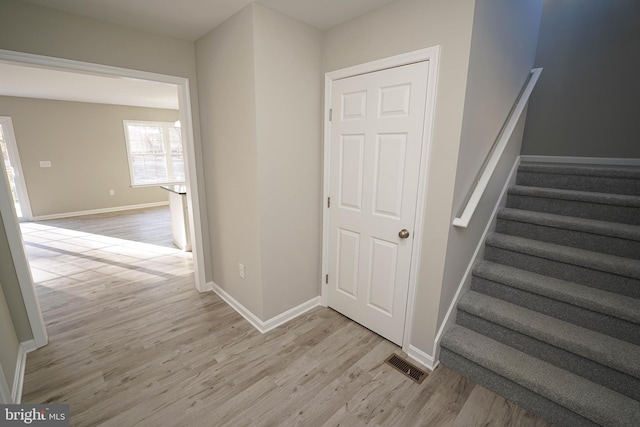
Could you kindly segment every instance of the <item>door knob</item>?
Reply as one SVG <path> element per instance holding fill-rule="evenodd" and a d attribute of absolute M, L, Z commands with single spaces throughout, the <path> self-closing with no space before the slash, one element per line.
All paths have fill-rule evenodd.
<path fill-rule="evenodd" d="M 410 234 L 408 230 L 406 229 L 402 229 L 398 234 L 398 235 L 401 239 L 405 239 L 409 237 Z"/>

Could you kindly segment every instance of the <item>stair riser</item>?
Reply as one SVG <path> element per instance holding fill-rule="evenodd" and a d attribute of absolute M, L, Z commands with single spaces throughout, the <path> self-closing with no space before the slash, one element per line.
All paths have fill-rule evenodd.
<path fill-rule="evenodd" d="M 540 187 L 604 193 L 634 195 L 640 195 L 640 180 L 634 179 L 597 176 L 574 175 L 521 171 L 517 173 L 516 184 L 518 185 Z"/>
<path fill-rule="evenodd" d="M 479 317 L 459 310 L 457 316 L 458 324 L 544 361 L 583 377 L 595 383 L 602 385 L 636 400 L 640 400 L 640 380 L 631 376 L 560 348 Z"/>
<path fill-rule="evenodd" d="M 636 298 L 640 298 L 640 280 L 630 278 L 557 261 L 515 252 L 487 245 L 485 251 L 485 259 L 494 262 L 553 277 Z"/>
<path fill-rule="evenodd" d="M 541 313 L 549 316 L 623 340 L 640 346 L 640 325 L 621 319 L 607 315 L 554 299 L 479 277 L 473 276 L 471 290 L 479 292 Z"/>
<path fill-rule="evenodd" d="M 516 194 L 509 194 L 507 198 L 507 207 L 516 209 L 520 209 L 583 218 L 607 221 L 635 225 L 640 225 L 640 208 L 634 207 L 600 204 L 587 202 L 539 197 L 527 196 Z"/>
<path fill-rule="evenodd" d="M 500 233 L 556 244 L 609 254 L 629 258 L 640 259 L 640 242 L 636 241 L 578 231 L 564 229 L 535 224 L 503 219 L 498 219 L 496 226 L 496 231 Z"/>
<path fill-rule="evenodd" d="M 558 425 L 570 427 L 597 427 L 598 425 L 574 412 L 559 405 L 526 388 L 521 386 L 498 374 L 459 355 L 442 346 L 440 357 L 440 363 L 460 373 L 486 388 L 508 399 L 541 418 Z"/>

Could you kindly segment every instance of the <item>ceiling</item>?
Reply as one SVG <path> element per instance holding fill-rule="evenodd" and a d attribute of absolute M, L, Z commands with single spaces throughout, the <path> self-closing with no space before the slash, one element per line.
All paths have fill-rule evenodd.
<path fill-rule="evenodd" d="M 96 75 L 4 63 L 0 62 L 0 95 L 22 97 L 122 105 L 157 108 L 178 109 L 178 93 L 176 85 L 172 84 L 128 78 Z"/>
<path fill-rule="evenodd" d="M 251 0 L 23 0 L 28 2 L 142 30 L 190 41 L 194 41 L 201 37 L 253 1 Z M 322 30 L 327 29 L 352 19 L 391 2 L 395 0 L 256 0 L 256 2 Z"/>
<path fill-rule="evenodd" d="M 0 95 L 22 97 L 174 109 L 179 108 L 176 85 L 148 81 L 77 73 L 30 66 L 25 66 L 0 62 Z M 190 41 L 195 41 L 249 4 L 252 0 L 23 0 L 31 3 L 137 29 Z M 389 3 L 395 0 L 255 0 L 259 3 L 322 30 L 333 27 Z"/>

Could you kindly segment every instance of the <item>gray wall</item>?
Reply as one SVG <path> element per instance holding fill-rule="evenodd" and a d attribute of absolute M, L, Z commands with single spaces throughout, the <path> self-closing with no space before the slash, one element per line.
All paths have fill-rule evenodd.
<path fill-rule="evenodd" d="M 213 281 L 258 317 L 262 318 L 262 281 L 258 192 L 258 161 L 255 112 L 255 80 L 253 46 L 253 8 L 248 6 L 196 42 L 196 52 L 201 111 L 204 162 L 207 166 L 205 173 L 205 187 L 208 206 L 212 249 Z M 238 263 L 245 264 L 245 280 L 239 278 Z"/>
<path fill-rule="evenodd" d="M 470 190 L 519 93 L 533 68 L 543 0 L 476 0 L 468 79 L 466 89 L 465 106 L 457 167 L 455 192 L 453 202 L 453 217 L 460 214 Z M 505 181 L 520 150 L 524 119 L 520 123 L 473 217 L 467 229 L 461 229 L 450 226 L 445 270 L 442 286 L 438 324 L 442 322 L 475 249 L 487 224 Z"/>
<path fill-rule="evenodd" d="M 527 118 L 522 154 L 537 155 L 636 158 L 640 157 L 640 81 L 637 76 L 640 65 L 640 2 L 636 0 L 545 0 L 535 66 L 545 68 L 540 80 L 532 96 Z"/>
<path fill-rule="evenodd" d="M 196 42 L 197 63 L 199 79 L 204 160 L 207 167 L 205 180 L 210 216 L 210 237 L 212 244 L 213 281 L 262 320 L 267 320 L 319 295 L 321 232 L 320 210 L 321 118 L 321 33 L 317 30 L 258 4 L 251 4 Z M 245 278 L 241 279 L 238 273 L 238 263 L 245 265 Z"/>
<path fill-rule="evenodd" d="M 33 215 L 40 216 L 167 201 L 167 193 L 158 187 L 131 188 L 123 124 L 123 120 L 165 121 L 172 122 L 178 119 L 178 111 L 172 110 L 10 97 L 0 97 L 0 116 L 11 116 Z M 39 160 L 48 160 L 52 162 L 52 168 L 39 168 Z M 108 195 L 110 188 L 115 190 L 115 196 Z"/>
<path fill-rule="evenodd" d="M 3 290 L 1 282 L 0 284 L 0 344 L 0 366 L 8 385 L 10 391 L 14 386 L 15 372 L 18 360 L 19 348 L 20 343 L 18 339 L 12 319 Z"/>
<path fill-rule="evenodd" d="M 254 22 L 254 39 L 258 172 L 264 300 L 264 318 L 269 319 L 319 295 L 321 271 L 321 174 L 322 156 L 321 131 L 322 40 L 321 31 L 255 3 Z"/>
<path fill-rule="evenodd" d="M 424 239 L 413 323 L 413 333 L 410 344 L 432 357 L 435 337 L 490 214 L 511 165 L 518 152 L 522 134 L 522 123 L 517 129 L 509 152 L 498 170 L 500 175 L 492 184 L 469 229 L 462 232 L 451 225 L 487 153 L 490 149 L 533 64 L 542 5 L 541 0 L 513 1 L 507 0 L 446 1 L 401 0 L 325 32 L 324 70 L 328 71 L 417 49 L 441 45 L 441 56 L 424 225 Z"/>

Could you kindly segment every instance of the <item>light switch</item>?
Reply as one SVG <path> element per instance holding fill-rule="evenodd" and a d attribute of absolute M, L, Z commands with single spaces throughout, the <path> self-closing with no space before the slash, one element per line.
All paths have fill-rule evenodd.
<path fill-rule="evenodd" d="M 52 165 L 51 161 L 40 161 L 39 163 L 41 168 L 48 168 L 52 167 Z"/>

